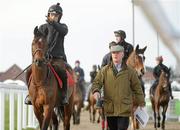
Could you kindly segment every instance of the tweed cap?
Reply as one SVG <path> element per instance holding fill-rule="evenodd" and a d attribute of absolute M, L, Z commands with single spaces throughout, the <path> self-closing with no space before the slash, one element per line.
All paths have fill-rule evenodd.
<path fill-rule="evenodd" d="M 116 46 L 111 46 L 110 51 L 111 52 L 123 52 L 124 50 L 123 46 L 119 45 L 114 45 Z"/>

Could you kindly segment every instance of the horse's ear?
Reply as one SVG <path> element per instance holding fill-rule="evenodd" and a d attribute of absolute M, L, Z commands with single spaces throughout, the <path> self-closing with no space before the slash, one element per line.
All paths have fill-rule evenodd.
<path fill-rule="evenodd" d="M 143 55 L 144 53 L 147 48 L 147 46 L 146 46 L 141 50 L 142 52 Z"/>
<path fill-rule="evenodd" d="M 99 64 L 98 66 L 98 70 L 102 69 L 101 68 Z"/>
<path fill-rule="evenodd" d="M 34 29 L 34 35 L 36 36 L 38 33 L 38 27 L 37 25 Z"/>
<path fill-rule="evenodd" d="M 139 49 L 139 44 L 137 44 L 135 51 L 137 52 Z"/>
<path fill-rule="evenodd" d="M 169 67 L 168 70 L 169 74 L 171 71 L 171 67 Z"/>

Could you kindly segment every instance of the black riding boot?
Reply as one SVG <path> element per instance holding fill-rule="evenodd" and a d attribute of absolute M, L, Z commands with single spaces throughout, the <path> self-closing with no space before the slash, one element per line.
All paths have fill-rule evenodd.
<path fill-rule="evenodd" d="M 169 82 L 169 86 L 170 96 L 172 100 L 174 98 L 172 94 L 171 84 Z"/>
<path fill-rule="evenodd" d="M 63 105 L 67 105 L 68 104 L 67 91 L 67 74 L 65 70 L 63 69 L 59 70 L 58 69 L 58 74 L 62 81 L 63 86 L 62 87 L 61 92 L 62 90 L 61 97 L 62 99 L 61 104 Z"/>
<path fill-rule="evenodd" d="M 154 95 L 155 94 L 155 90 L 158 84 L 158 80 L 156 80 L 153 84 L 151 89 L 151 93 Z"/>
<path fill-rule="evenodd" d="M 28 87 L 29 83 L 28 85 L 29 81 L 29 80 L 31 73 L 32 69 L 31 71 L 31 67 L 29 67 L 26 72 L 26 84 L 28 88 L 29 91 L 29 85 Z M 30 100 L 29 94 L 28 94 L 25 99 L 24 103 L 27 105 L 32 105 L 31 98 Z"/>

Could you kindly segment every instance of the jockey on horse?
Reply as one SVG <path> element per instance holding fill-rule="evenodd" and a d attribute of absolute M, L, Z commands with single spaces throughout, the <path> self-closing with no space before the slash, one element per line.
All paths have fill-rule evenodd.
<path fill-rule="evenodd" d="M 46 55 L 47 60 L 50 60 L 52 65 L 53 65 L 55 70 L 61 79 L 62 81 L 63 86 L 61 92 L 62 90 L 62 99 L 61 104 L 64 105 L 68 104 L 67 93 L 67 79 L 66 66 L 68 66 L 66 57 L 64 49 L 64 38 L 68 32 L 68 28 L 66 24 L 60 23 L 61 18 L 63 13 L 63 11 L 59 3 L 56 4 L 51 6 L 50 7 L 48 11 L 46 23 L 40 26 L 39 31 L 47 37 L 48 49 L 48 51 Z M 28 84 L 31 73 L 31 67 L 27 70 L 26 74 L 26 78 L 27 84 Z M 25 100 L 25 104 L 31 105 L 31 101 L 28 94 Z M 46 31 L 47 30 L 49 31 Z"/>
<path fill-rule="evenodd" d="M 82 92 L 83 100 L 84 102 L 85 96 L 85 91 L 86 93 L 85 86 L 84 73 L 83 67 L 82 69 L 80 66 L 80 62 L 81 61 L 77 60 L 75 62 L 75 68 L 73 69 L 76 74 L 79 74 L 79 77 L 78 81 L 80 84 L 80 86 L 79 86 Z"/>
<path fill-rule="evenodd" d="M 161 75 L 161 73 L 162 69 L 165 73 L 169 73 L 169 71 L 168 67 L 163 64 L 163 58 L 164 57 L 160 56 L 156 58 L 157 64 L 154 69 L 153 71 L 153 75 L 155 79 L 155 81 L 152 86 L 151 89 L 152 92 L 150 92 L 154 95 L 155 90 L 158 84 L 160 75 Z M 169 84 L 169 88 L 170 94 L 171 99 L 173 99 L 171 87 L 171 84 Z"/>

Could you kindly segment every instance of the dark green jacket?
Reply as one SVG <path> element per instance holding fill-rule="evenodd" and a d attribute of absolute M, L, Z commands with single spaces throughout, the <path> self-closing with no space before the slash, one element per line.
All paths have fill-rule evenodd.
<path fill-rule="evenodd" d="M 143 104 L 144 102 L 144 97 L 137 74 L 134 69 L 125 65 L 123 65 L 122 70 L 119 72 L 117 72 L 117 71 L 112 63 L 110 63 L 101 69 L 98 73 L 93 83 L 92 87 L 92 91 L 93 93 L 97 91 L 100 92 L 100 90 L 103 86 L 104 88 L 104 108 L 106 116 L 122 116 L 126 117 L 131 115 L 132 97 L 132 95 L 133 93 L 138 104 Z"/>
<path fill-rule="evenodd" d="M 155 67 L 153 70 L 153 75 L 157 81 L 157 79 L 159 79 L 162 69 L 165 73 L 169 73 L 169 70 L 167 66 L 166 66 L 162 63 L 161 63 L 156 66 Z"/>

